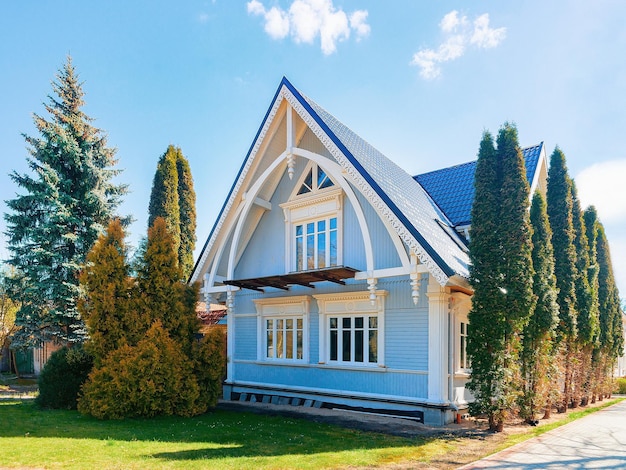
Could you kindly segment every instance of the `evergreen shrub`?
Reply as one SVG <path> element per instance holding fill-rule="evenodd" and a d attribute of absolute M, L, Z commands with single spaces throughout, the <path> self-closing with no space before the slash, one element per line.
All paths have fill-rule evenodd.
<path fill-rule="evenodd" d="M 195 345 L 194 355 L 196 360 L 195 369 L 195 373 L 199 385 L 204 406 L 208 408 L 214 408 L 217 404 L 222 392 L 222 385 L 226 372 L 226 345 L 225 332 L 219 328 L 211 328 L 200 342 Z"/>
<path fill-rule="evenodd" d="M 186 355 L 180 351 L 178 344 L 170 338 L 159 320 L 146 332 L 146 337 L 135 346 L 125 345 L 111 352 L 103 362 L 101 367 L 93 370 L 84 386 L 78 404 L 79 411 L 101 419 L 120 419 L 130 417 L 153 417 L 159 415 L 172 415 L 191 416 L 204 412 L 206 408 L 201 405 L 198 384 L 192 372 L 193 365 Z"/>
<path fill-rule="evenodd" d="M 47 361 L 38 379 L 39 393 L 35 403 L 42 408 L 63 409 L 77 409 L 77 399 L 81 387 L 86 380 L 93 366 L 93 358 L 82 346 L 78 345 L 71 348 L 64 347 L 54 352 Z"/>

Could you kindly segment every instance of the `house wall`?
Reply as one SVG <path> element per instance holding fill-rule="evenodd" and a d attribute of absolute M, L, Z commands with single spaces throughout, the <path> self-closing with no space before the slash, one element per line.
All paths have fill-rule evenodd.
<path fill-rule="evenodd" d="M 297 387 L 324 391 L 339 389 L 348 396 L 351 392 L 361 394 L 365 393 L 427 400 L 428 329 L 428 308 L 426 295 L 427 275 L 423 275 L 418 306 L 413 305 L 409 279 L 390 279 L 379 282 L 377 287 L 386 291 L 384 320 L 385 342 L 385 367 L 376 369 L 343 368 L 319 364 L 319 310 L 315 299 L 311 298 L 310 311 L 308 319 L 309 357 L 308 364 L 282 365 L 257 360 L 257 342 L 262 339 L 257 329 L 257 317 L 253 300 L 263 296 L 253 291 L 239 291 L 235 297 L 234 336 L 235 345 L 233 375 L 233 381 L 240 383 L 263 384 L 274 387 Z M 317 283 L 315 290 L 293 286 L 289 295 L 304 295 L 358 291 L 366 291 L 367 285 L 363 282 L 350 281 L 347 286 L 339 286 L 328 283 Z M 279 291 L 265 296 L 285 297 L 285 292 Z"/>
<path fill-rule="evenodd" d="M 235 278 L 243 279 L 281 274 L 285 273 L 285 248 L 286 242 L 284 214 L 279 204 L 287 202 L 294 190 L 300 176 L 309 162 L 303 158 L 297 158 L 293 180 L 285 172 L 271 198 L 272 209 L 264 213 L 235 269 Z M 375 210 L 359 192 L 353 187 L 355 193 L 366 218 L 374 250 L 375 267 L 379 269 L 399 266 L 401 263 L 395 247 L 384 224 L 377 215 Z M 343 199 L 343 265 L 352 267 L 359 270 L 366 270 L 363 237 L 354 208 L 348 198 Z M 301 144 L 306 149 L 330 157 L 323 146 L 311 132 L 307 130 Z M 223 256 L 220 272 L 225 272 L 227 256 Z"/>

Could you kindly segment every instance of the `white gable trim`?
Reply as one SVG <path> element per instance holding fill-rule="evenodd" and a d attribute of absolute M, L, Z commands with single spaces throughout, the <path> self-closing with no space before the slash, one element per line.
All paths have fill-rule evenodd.
<path fill-rule="evenodd" d="M 372 205 L 383 220 L 388 220 L 393 228 L 400 237 L 418 257 L 421 263 L 427 266 L 430 272 L 442 286 L 446 285 L 449 279 L 445 272 L 438 266 L 388 206 L 357 170 L 333 141 L 323 130 L 303 106 L 284 85 L 280 92 L 293 108 L 340 165 L 360 191 Z"/>
<path fill-rule="evenodd" d="M 230 213 L 232 207 L 239 198 L 239 192 L 244 181 L 255 159 L 257 153 L 262 144 L 265 139 L 267 133 L 271 126 L 283 100 L 286 87 L 282 86 L 273 105 L 270 110 L 250 152 L 249 156 L 240 172 L 239 176 L 223 209 L 220 217 L 205 248 L 202 252 L 196 267 L 190 279 L 190 284 L 199 281 L 199 274 L 207 261 L 208 256 L 220 235 L 223 226 Z"/>
<path fill-rule="evenodd" d="M 418 258 L 441 285 L 445 285 L 450 279 L 441 268 L 433 260 L 389 207 L 356 169 L 348 159 L 289 89 L 284 84 L 280 89 L 250 152 L 249 157 L 242 168 L 213 232 L 202 253 L 190 280 L 191 283 L 199 281 L 199 275 L 202 271 L 218 239 L 223 239 L 222 246 L 218 248 L 218 256 L 213 258 L 209 286 L 212 286 L 227 236 L 222 234 L 223 226 L 230 215 L 232 207 L 240 197 L 241 188 L 263 142 L 278 112 L 283 100 L 286 100 L 340 165 L 342 175 L 347 174 L 350 180 L 360 191 L 375 209 L 389 231 L 390 227 L 408 246 L 411 252 L 416 254 Z M 227 232 L 230 233 L 234 224 L 238 225 L 247 211 L 245 207 L 258 193 L 248 190 L 249 195 L 255 194 L 236 209 L 238 213 L 229 225 Z M 406 266 L 407 257 L 401 244 L 392 235 L 392 239 L 404 266 Z M 292 152 L 286 151 L 276 161 L 286 162 Z M 373 259 L 367 262 L 368 271 L 374 271 Z M 293 122 L 291 116 L 291 110 L 287 109 L 288 120 Z M 304 149 L 287 148 L 295 153 Z M 288 143 L 292 140 L 288 129 Z M 338 181 L 339 185 L 345 188 L 349 184 L 342 184 Z M 369 232 L 365 231 L 363 235 L 369 237 Z M 231 264 L 229 261 L 229 273 L 231 273 Z M 309 156 L 299 155 L 309 159 Z M 371 241 L 368 242 L 371 250 Z M 354 201 L 358 202 L 354 196 Z"/>

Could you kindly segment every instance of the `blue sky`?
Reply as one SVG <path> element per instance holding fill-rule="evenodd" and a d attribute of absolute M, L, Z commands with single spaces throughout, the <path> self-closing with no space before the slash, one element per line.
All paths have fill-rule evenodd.
<path fill-rule="evenodd" d="M 570 174 L 576 178 L 582 203 L 596 205 L 607 230 L 622 298 L 626 296 L 626 149 L 622 142 L 626 125 L 626 1 L 595 1 L 455 2 L 302 0 L 204 1 L 124 1 L 90 2 L 71 0 L 60 2 L 2 2 L 0 10 L 0 87 L 3 91 L 3 111 L 0 115 L 0 206 L 18 191 L 6 175 L 12 170 L 25 172 L 27 151 L 21 133 L 35 134 L 31 113 L 46 114 L 42 104 L 51 92 L 50 83 L 70 53 L 87 95 L 85 110 L 108 135 L 110 145 L 117 148 L 121 181 L 130 185 L 131 192 L 120 211 L 135 216 L 129 240 L 133 245 L 146 231 L 148 200 L 156 163 L 169 144 L 180 146 L 191 165 L 198 199 L 198 245 L 202 247 L 283 75 L 297 87 L 413 175 L 475 159 L 483 129 L 496 133 L 504 121 L 516 122 L 523 147 L 544 141 L 550 154 L 557 144 L 566 154 Z M 2 238 L 0 258 L 7 255 Z"/>

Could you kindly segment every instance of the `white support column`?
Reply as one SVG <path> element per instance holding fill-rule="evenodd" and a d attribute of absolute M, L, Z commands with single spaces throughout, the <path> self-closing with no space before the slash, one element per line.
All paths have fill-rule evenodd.
<path fill-rule="evenodd" d="M 228 286 L 226 303 L 227 307 L 227 372 L 226 383 L 232 383 L 234 379 L 234 369 L 233 363 L 235 326 L 234 325 L 234 293 L 230 286 Z"/>
<path fill-rule="evenodd" d="M 446 403 L 449 401 L 448 390 L 448 356 L 449 352 L 448 345 L 449 338 L 448 329 L 448 299 L 449 295 L 444 288 L 430 275 L 427 293 L 429 309 L 428 316 L 428 400 L 437 403 Z"/>

